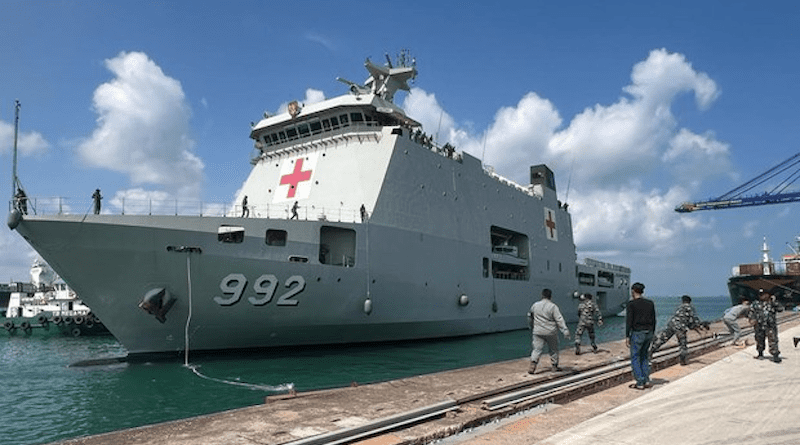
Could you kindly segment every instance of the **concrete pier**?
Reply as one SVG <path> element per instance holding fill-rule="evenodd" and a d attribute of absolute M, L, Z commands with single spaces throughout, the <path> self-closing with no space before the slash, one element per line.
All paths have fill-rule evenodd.
<path fill-rule="evenodd" d="M 362 445 L 416 444 L 443 438 L 442 444 L 542 444 L 699 443 L 743 443 L 747 444 L 800 443 L 800 426 L 795 427 L 793 408 L 800 400 L 800 348 L 795 348 L 791 337 L 800 336 L 800 321 L 793 315 L 779 327 L 783 364 L 751 359 L 755 348 L 720 347 L 712 334 L 728 332 L 719 322 L 701 336 L 690 330 L 689 338 L 695 345 L 688 366 L 678 366 L 676 355 L 668 350 L 655 358 L 654 387 L 643 391 L 628 388 L 631 367 L 624 365 L 628 354 L 623 341 L 602 344 L 600 352 L 575 356 L 572 350 L 561 351 L 563 372 L 551 372 L 547 366 L 534 376 L 527 375 L 528 359 L 516 360 L 350 388 L 268 397 L 263 405 L 67 441 L 68 444 L 271 444 L 358 443 Z M 492 407 L 492 401 L 509 394 L 520 394 L 514 401 Z"/>

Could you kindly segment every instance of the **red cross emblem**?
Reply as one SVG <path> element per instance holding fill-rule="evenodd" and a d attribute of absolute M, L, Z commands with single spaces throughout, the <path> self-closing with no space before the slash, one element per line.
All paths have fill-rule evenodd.
<path fill-rule="evenodd" d="M 554 219 L 554 215 L 552 210 L 545 208 L 545 221 L 544 223 L 546 227 L 545 231 L 548 239 L 552 240 L 557 241 L 556 223 Z"/>
<path fill-rule="evenodd" d="M 299 183 L 310 180 L 312 174 L 312 170 L 303 171 L 302 169 L 304 158 L 298 158 L 295 163 L 293 172 L 289 174 L 281 176 L 280 185 L 289 185 L 287 198 L 294 198 Z"/>

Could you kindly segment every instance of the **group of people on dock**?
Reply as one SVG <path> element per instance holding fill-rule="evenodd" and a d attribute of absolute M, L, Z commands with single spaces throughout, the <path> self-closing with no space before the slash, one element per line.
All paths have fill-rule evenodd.
<path fill-rule="evenodd" d="M 702 329 L 710 330 L 709 322 L 699 318 L 690 296 L 682 295 L 680 304 L 663 329 L 656 334 L 656 314 L 654 302 L 644 296 L 644 284 L 636 282 L 631 287 L 631 298 L 626 307 L 626 345 L 629 349 L 632 372 L 635 381 L 629 387 L 642 390 L 652 386 L 650 375 L 650 363 L 654 354 L 674 335 L 679 345 L 679 364 L 688 365 L 689 351 L 687 337 L 688 330 L 692 329 L 700 333 Z M 738 319 L 747 317 L 754 329 L 757 354 L 754 358 L 763 360 L 767 342 L 772 361 L 778 364 L 782 361 L 778 347 L 777 312 L 783 309 L 768 292 L 761 290 L 753 303 L 744 298 L 736 305 L 727 309 L 722 318 L 732 337 L 731 346 L 744 347 L 747 342 L 739 342 L 742 334 Z M 527 314 L 532 334 L 532 350 L 528 374 L 536 373 L 540 358 L 547 345 L 552 371 L 560 371 L 559 362 L 558 331 L 569 341 L 570 332 L 558 307 L 552 300 L 552 290 L 544 289 L 541 294 L 541 299 L 533 304 Z M 578 310 L 579 319 L 575 334 L 575 354 L 580 356 L 582 333 L 587 332 L 593 352 L 598 353 L 594 325 L 603 326 L 602 314 L 592 295 L 587 293 L 581 295 Z"/>

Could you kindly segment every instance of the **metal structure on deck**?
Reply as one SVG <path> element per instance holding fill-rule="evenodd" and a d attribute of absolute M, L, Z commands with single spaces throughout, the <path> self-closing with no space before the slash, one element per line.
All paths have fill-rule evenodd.
<path fill-rule="evenodd" d="M 758 176 L 718 197 L 696 202 L 684 202 L 675 208 L 675 212 L 686 213 L 701 210 L 709 210 L 786 203 L 800 201 L 800 192 L 793 185 L 800 177 L 800 152 L 787 159 Z M 753 191 L 758 187 L 771 187 L 767 191 L 755 195 Z"/>

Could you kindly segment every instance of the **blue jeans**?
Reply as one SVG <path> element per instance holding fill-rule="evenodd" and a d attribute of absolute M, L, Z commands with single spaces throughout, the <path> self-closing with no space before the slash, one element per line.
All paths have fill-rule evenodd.
<path fill-rule="evenodd" d="M 638 385 L 644 385 L 650 381 L 649 349 L 654 336 L 654 331 L 632 331 L 630 341 L 630 357 L 633 375 Z"/>

